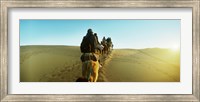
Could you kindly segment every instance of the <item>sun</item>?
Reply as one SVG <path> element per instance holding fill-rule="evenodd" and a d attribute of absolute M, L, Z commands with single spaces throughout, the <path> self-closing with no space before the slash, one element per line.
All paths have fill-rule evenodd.
<path fill-rule="evenodd" d="M 176 51 L 178 51 L 180 47 L 177 45 L 173 45 L 171 48 L 171 50 Z"/>

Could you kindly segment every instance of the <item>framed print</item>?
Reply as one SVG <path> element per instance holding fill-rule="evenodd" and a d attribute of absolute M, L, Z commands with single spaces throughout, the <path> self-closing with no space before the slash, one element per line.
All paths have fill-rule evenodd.
<path fill-rule="evenodd" d="M 133 1 L 135 0 L 127 1 L 78 1 L 74 0 L 60 1 L 40 0 L 42 1 L 23 1 L 13 0 L 7 1 L 1 0 L 1 95 L 1 101 L 199 101 L 199 10 L 200 4 L 199 0 L 173 1 L 162 0 L 160 1 Z"/>

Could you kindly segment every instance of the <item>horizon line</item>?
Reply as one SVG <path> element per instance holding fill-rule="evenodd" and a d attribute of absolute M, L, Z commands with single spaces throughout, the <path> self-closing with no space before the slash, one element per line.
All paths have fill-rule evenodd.
<path fill-rule="evenodd" d="M 170 49 L 172 48 L 164 47 L 150 47 L 136 48 L 130 48 L 124 47 L 125 48 L 116 47 L 112 48 L 115 49 L 154 49 L 158 48 L 163 49 Z M 73 45 L 20 45 L 20 47 L 23 46 L 68 46 L 75 47 L 79 47 L 81 46 Z"/>

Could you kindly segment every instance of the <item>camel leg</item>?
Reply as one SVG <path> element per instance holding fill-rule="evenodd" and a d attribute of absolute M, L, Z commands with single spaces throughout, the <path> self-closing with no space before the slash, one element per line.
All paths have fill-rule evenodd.
<path fill-rule="evenodd" d="M 96 82 L 98 78 L 99 65 L 99 62 L 97 61 L 96 60 L 93 64 L 93 82 Z"/>

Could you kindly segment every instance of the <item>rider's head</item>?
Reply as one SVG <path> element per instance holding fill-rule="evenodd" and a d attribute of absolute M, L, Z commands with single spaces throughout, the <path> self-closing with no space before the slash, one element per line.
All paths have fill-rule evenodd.
<path fill-rule="evenodd" d="M 87 33 L 93 33 L 92 29 L 88 29 Z"/>

